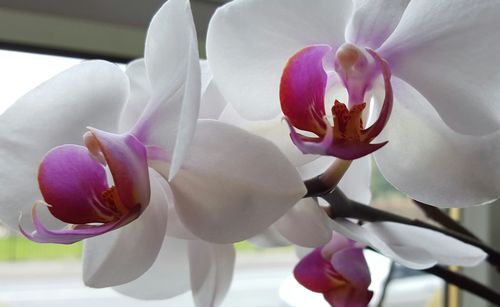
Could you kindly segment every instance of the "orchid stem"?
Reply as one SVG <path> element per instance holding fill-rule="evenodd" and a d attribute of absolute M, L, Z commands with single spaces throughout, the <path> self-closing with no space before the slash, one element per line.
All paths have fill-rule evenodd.
<path fill-rule="evenodd" d="M 500 294 L 488 287 L 458 272 L 454 272 L 444 267 L 440 266 L 435 266 L 428 269 L 422 270 L 439 277 L 447 282 L 447 283 L 452 284 L 462 289 L 478 296 L 500 307 Z"/>
<path fill-rule="evenodd" d="M 443 228 L 432 225 L 419 220 L 414 220 L 368 206 L 349 199 L 345 195 L 341 190 L 337 188 L 333 192 L 320 196 L 328 202 L 330 206 L 327 212 L 330 218 L 353 218 L 364 221 L 375 222 L 394 222 L 428 229 L 439 232 L 457 239 L 465 243 L 478 247 L 488 254 L 487 261 L 497 268 L 500 267 L 500 252 L 480 241 L 469 236 L 456 231 Z"/>
<path fill-rule="evenodd" d="M 337 159 L 331 164 L 325 172 L 316 177 L 306 180 L 304 183 L 307 189 L 307 193 L 303 198 L 321 196 L 330 193 L 335 188 L 342 178 L 348 169 L 351 164 L 352 160 L 347 160 Z"/>
<path fill-rule="evenodd" d="M 320 176 L 318 176 L 304 181 L 305 187 L 306 185 L 307 192 L 304 197 L 305 198 L 312 197 L 316 197 L 328 194 L 329 193 L 335 188 L 327 185 L 323 182 L 320 180 Z"/>

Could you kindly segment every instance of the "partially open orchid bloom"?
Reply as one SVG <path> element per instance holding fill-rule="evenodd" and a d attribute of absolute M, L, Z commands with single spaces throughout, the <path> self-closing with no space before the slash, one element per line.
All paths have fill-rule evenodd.
<path fill-rule="evenodd" d="M 210 23 L 207 40 L 207 53 L 214 80 L 222 94 L 240 116 L 250 121 L 273 120 L 285 116 L 293 128 L 291 136 L 303 153 L 330 154 L 346 159 L 359 157 L 375 150 L 374 157 L 383 175 L 401 191 L 422 202 L 443 207 L 463 207 L 490 202 L 500 197 L 499 173 L 500 157 L 500 93 L 498 72 L 500 43 L 498 36 L 487 34 L 498 27 L 499 1 L 489 0 L 471 3 L 467 1 L 425 0 L 419 1 L 365 0 L 235 0 L 218 9 Z M 391 91 L 393 103 L 391 112 Z"/>
<path fill-rule="evenodd" d="M 38 184 L 44 201 L 36 201 L 32 211 L 33 231 L 29 231 L 21 224 L 21 232 L 36 242 L 63 243 L 71 243 L 108 232 L 128 224 L 139 217 L 150 203 L 150 188 L 148 164 L 151 155 L 149 146 L 166 153 L 172 170 L 169 176 L 173 176 L 180 167 L 194 133 L 200 99 L 200 72 L 195 32 L 188 1 L 180 0 L 173 0 L 167 2 L 154 17 L 151 23 L 146 41 L 145 62 L 150 65 L 154 65 L 148 72 L 150 76 L 151 98 L 141 116 L 132 128 L 120 134 L 106 132 L 93 128 L 83 135 L 84 146 L 74 145 L 64 145 L 51 149 L 42 160 L 38 169 Z M 49 230 L 38 217 L 36 206 L 41 203 L 47 205 L 49 211 L 56 219 L 69 224 L 62 229 Z M 154 136 L 168 129 L 182 132 L 174 132 L 163 136 L 165 140 L 173 139 L 174 143 L 166 145 L 164 150 L 155 148 L 166 143 Z M 173 65 L 160 57 L 159 51 L 172 56 L 177 55 L 177 62 Z M 176 41 L 175 47 L 165 47 L 166 39 L 174 39 L 180 33 L 184 39 Z M 176 78 L 165 81 L 165 75 L 172 71 L 176 73 Z M 167 118 L 160 118 L 166 112 L 174 113 L 178 107 L 180 111 Z M 95 69 L 95 74 L 106 65 L 112 64 L 99 63 Z M 109 170 L 111 178 L 107 176 L 105 165 Z M 161 121 L 169 122 L 167 128 Z M 166 23 L 171 23 L 171 27 L 165 27 Z M 173 29 L 173 24 L 181 29 Z M 80 82 L 90 82 L 83 78 Z M 58 95 L 56 88 L 53 95 Z M 130 89 L 126 87 L 127 95 Z M 119 113 L 119 108 L 113 112 Z"/>
<path fill-rule="evenodd" d="M 363 253 L 363 246 L 358 246 L 355 242 L 344 237 L 338 234 L 334 234 L 331 241 L 323 247 L 317 248 L 300 260 L 294 270 L 294 275 L 298 282 L 308 289 L 315 292 L 323 293 L 326 300 L 331 306 L 338 307 L 367 307 L 373 295 L 372 291 L 368 290 L 371 280 L 369 269 Z"/>

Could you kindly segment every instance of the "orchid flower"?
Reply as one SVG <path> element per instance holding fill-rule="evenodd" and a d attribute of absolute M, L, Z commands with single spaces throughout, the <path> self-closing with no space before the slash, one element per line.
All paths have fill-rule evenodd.
<path fill-rule="evenodd" d="M 462 207 L 491 202 L 499 197 L 500 125 L 498 72 L 500 39 L 493 35 L 486 35 L 498 26 L 499 1 L 488 0 L 479 2 L 434 0 L 341 0 L 337 1 L 325 0 L 235 0 L 218 9 L 209 26 L 207 41 L 207 55 L 214 79 L 221 93 L 241 117 L 251 121 L 285 117 L 292 127 L 291 135 L 295 143 L 305 153 L 329 154 L 346 159 L 359 157 L 375 150 L 374 158 L 385 178 L 401 191 L 422 202 L 442 207 Z M 333 118 L 326 116 L 325 105 L 333 108 Z"/>
<path fill-rule="evenodd" d="M 306 193 L 301 177 L 274 144 L 240 129 L 210 119 L 198 120 L 201 86 L 195 31 L 188 0 L 169 0 L 153 18 L 147 33 L 144 59 L 131 63 L 124 74 L 116 65 L 101 61 L 84 62 L 54 77 L 25 95 L 0 117 L 1 159 L 0 191 L 4 198 L 0 211 L 1 221 L 17 229 L 19 212 L 24 210 L 23 216 L 30 216 L 26 208 L 34 203 L 48 203 L 33 210 L 33 226 L 21 221 L 22 230 L 30 239 L 46 242 L 69 243 L 88 238 L 84 250 L 84 281 L 89 285 L 97 287 L 115 286 L 133 281 L 143 274 L 154 264 L 165 238 L 169 213 L 163 185 L 166 181 L 173 194 L 175 210 L 179 220 L 196 238 L 201 245 L 204 240 L 225 244 L 245 239 L 268 227 Z M 84 133 L 85 126 L 98 127 Z M 208 271 L 197 276 L 210 276 L 214 275 Z M 192 280 L 195 286 L 201 280 Z M 38 192 L 36 178 L 41 188 Z"/>
<path fill-rule="evenodd" d="M 242 118 L 233 107 L 221 94 L 219 88 L 215 83 L 210 70 L 207 66 L 204 70 L 207 75 L 207 85 L 202 98 L 201 112 L 221 121 L 241 128 L 251 133 L 265 138 L 276 145 L 286 157 L 295 167 L 303 180 L 309 179 L 323 173 L 331 164 L 335 162 L 335 158 L 324 156 L 303 155 L 292 143 L 288 137 L 288 129 L 286 124 L 279 118 L 268 120 L 252 121 Z M 308 247 L 317 247 L 325 244 L 331 239 L 332 229 L 324 223 L 311 223 L 311 220 L 317 221 L 329 218 L 324 215 L 318 216 L 318 205 L 315 200 L 308 198 L 302 198 L 272 225 L 257 236 L 250 238 L 251 242 L 262 247 L 293 244 Z M 371 199 L 370 183 L 371 163 L 370 158 L 362 158 L 352 162 L 349 168 L 339 181 L 338 186 L 345 192 L 348 197 L 361 203 L 368 204 Z"/>
<path fill-rule="evenodd" d="M 436 232 L 415 227 L 390 223 L 367 224 L 362 226 L 351 223 L 345 219 L 339 219 L 331 220 L 315 199 L 307 198 L 301 200 L 291 208 L 279 219 L 263 232 L 248 240 L 259 247 L 268 247 L 294 245 L 298 248 L 306 247 L 313 248 L 327 244 L 331 239 L 333 230 L 349 238 L 369 245 L 383 254 L 401 264 L 414 269 L 421 269 L 430 267 L 436 264 L 450 264 L 468 266 L 473 266 L 485 259 L 485 253 L 476 248 L 449 237 Z M 246 120 L 239 115 L 230 104 L 217 107 L 222 110 L 219 120 L 240 126 L 250 132 L 265 137 L 276 144 L 298 170 L 304 180 L 322 173 L 334 160 L 330 157 L 306 156 L 300 154 L 296 148 L 292 146 L 286 136 L 286 127 L 280 119 L 253 121 Z M 338 185 L 350 199 L 366 204 L 371 201 L 370 182 L 370 160 L 366 158 L 355 160 Z M 205 102 L 212 105 L 216 102 L 225 101 L 211 76 L 211 80 L 204 96 Z M 447 246 L 453 251 L 453 258 L 441 253 L 443 246 Z M 399 239 L 395 240 L 392 231 L 400 235 Z M 422 240 L 413 240 L 415 236 L 422 237 Z M 413 249 L 415 254 L 405 252 Z M 422 246 L 421 242 L 430 242 Z"/>
<path fill-rule="evenodd" d="M 296 280 L 311 291 L 323 293 L 327 301 L 334 306 L 367 306 L 371 296 L 371 292 L 366 290 L 370 282 L 368 269 L 361 252 L 362 247 L 370 246 L 382 254 L 407 267 L 418 270 L 428 268 L 438 264 L 445 265 L 458 264 L 466 266 L 475 266 L 486 258 L 486 254 L 479 249 L 439 233 L 430 230 L 412 226 L 388 222 L 367 223 L 362 226 L 345 219 L 337 219 L 331 222 L 332 227 L 335 231 L 331 242 L 323 247 L 312 249 L 297 248 L 297 253 L 301 260 L 294 271 Z M 341 247 L 346 247 L 347 258 L 342 254 L 334 260 L 335 254 L 331 257 L 332 251 L 345 250 Z"/>
<path fill-rule="evenodd" d="M 349 238 L 369 245 L 384 255 L 396 261 L 401 264 L 414 269 L 424 269 L 437 264 L 452 265 L 474 266 L 483 261 L 486 255 L 479 249 L 437 232 L 416 227 L 389 223 L 370 223 L 360 226 L 352 223 L 345 219 L 339 219 L 331 220 L 315 199 L 307 198 L 301 200 L 291 208 L 279 219 L 263 232 L 248 240 L 259 247 L 268 247 L 294 245 L 298 248 L 306 247 L 313 248 L 327 244 L 331 239 L 333 230 Z M 322 173 L 335 159 L 330 157 L 303 156 L 284 137 L 286 133 L 286 128 L 279 119 L 256 121 L 246 120 L 239 115 L 230 104 L 217 107 L 222 110 L 219 120 L 240 126 L 250 132 L 267 138 L 276 144 L 298 170 L 304 180 Z M 370 160 L 366 158 L 355 160 L 337 186 L 343 190 L 350 199 L 366 204 L 371 201 L 370 182 Z M 211 80 L 204 96 L 205 102 L 212 105 L 216 102 L 225 101 L 210 76 Z M 442 253 L 442 246 L 446 246 L 453 251 L 453 257 Z M 421 237 L 421 240 L 414 240 L 415 237 Z M 394 239 L 398 233 L 398 240 Z M 407 252 L 411 250 L 415 253 Z"/>
<path fill-rule="evenodd" d="M 332 110 L 334 124 L 331 128 L 326 116 L 324 106 L 326 87 L 328 82 L 332 83 L 323 67 L 323 62 L 331 51 L 331 46 L 315 46 L 305 47 L 290 58 L 283 72 L 280 85 L 280 97 L 282 109 L 291 131 L 290 135 L 293 142 L 304 154 L 316 154 L 333 156 L 346 160 L 353 160 L 364 156 L 377 150 L 387 143 L 369 144 L 373 139 L 379 135 L 386 123 L 392 108 L 392 88 L 390 82 L 390 73 L 387 64 L 377 53 L 370 49 L 364 52 L 351 44 L 344 44 L 338 49 L 334 59 L 336 76 L 341 79 L 348 92 L 349 98 L 349 109 L 341 102 L 335 100 Z M 379 71 L 383 75 L 385 92 L 385 97 L 378 119 L 369 127 L 364 129 L 364 113 L 367 105 L 364 101 L 365 92 L 370 89 Z M 295 127 L 316 134 L 319 138 L 307 137 L 296 132 Z"/>
<path fill-rule="evenodd" d="M 289 37 L 300 32 L 304 41 L 307 41 L 307 31 L 286 32 L 297 23 L 282 23 L 277 17 L 271 20 L 273 12 L 282 17 L 290 11 L 298 16 L 310 9 L 321 15 L 324 2 L 317 2 L 312 7 L 310 2 L 291 1 L 279 6 L 279 2 L 241 1 L 236 0 L 219 9 L 211 22 L 208 39 L 209 63 L 213 73 L 213 95 L 220 95 L 229 102 L 219 119 L 265 137 L 275 143 L 295 166 L 305 180 L 322 173 L 335 158 L 304 155 L 292 146 L 280 116 L 270 118 L 247 115 L 257 110 L 278 107 L 270 102 L 277 100 L 282 70 L 289 60 L 287 56 L 279 57 L 272 52 L 287 52 L 290 56 L 302 48 L 287 48 L 289 44 L 301 46 L 302 41 L 289 41 Z M 251 240 L 261 245 L 294 244 L 300 246 L 315 247 L 325 244 L 330 240 L 332 228 L 350 238 L 369 244 L 384 254 L 409 267 L 422 269 L 437 264 L 457 264 L 472 266 L 482 261 L 486 255 L 481 250 L 439 233 L 410 226 L 381 223 L 362 226 L 343 227 L 342 223 L 350 221 L 340 219 L 332 221 L 314 199 L 303 199 L 261 235 Z M 367 204 L 370 199 L 370 164 L 367 158 L 356 160 L 338 185 L 345 191 L 348 197 Z M 247 55 L 245 61 L 238 63 L 245 67 L 244 73 L 233 75 L 232 81 L 228 81 L 221 70 L 230 70 L 226 63 L 234 63 L 240 58 L 229 53 L 237 48 L 239 55 Z M 388 63 L 375 53 L 371 68 L 385 76 L 385 85 L 389 84 Z M 246 93 L 254 98 L 259 97 L 251 107 L 241 101 L 248 101 L 247 97 L 236 96 L 238 87 L 239 93 L 248 88 L 256 89 Z M 448 258 L 438 250 L 439 246 L 450 246 L 454 252 L 454 258 Z M 423 246 L 412 239 L 415 235 L 436 243 Z M 251 44 L 235 38 L 235 34 L 251 37 Z M 391 87 L 384 87 L 385 94 L 391 95 L 393 79 L 391 79 Z M 281 39 L 280 44 L 271 43 L 272 38 L 265 35 Z M 363 57 L 369 59 L 370 51 L 354 51 L 363 53 Z M 246 22 L 255 22 L 255 17 L 260 20 L 251 28 Z M 263 15 L 260 4 L 270 8 Z M 321 30 L 313 35 L 328 34 Z M 398 232 L 399 236 L 396 240 L 392 231 Z M 247 82 L 245 86 L 240 88 L 240 82 Z M 279 33 L 283 36 L 275 37 L 272 33 Z M 231 45 L 226 40 L 229 36 L 232 40 Z M 316 21 L 329 20 L 330 16 Z M 262 52 L 260 58 L 254 51 Z M 412 249 L 416 254 L 406 252 Z M 390 105 L 390 101 L 386 100 L 386 106 Z M 225 50 L 219 50 L 223 45 Z M 386 231 L 376 231 L 380 228 Z M 260 33 L 264 37 L 257 37 Z M 220 55 L 225 55 L 224 60 Z"/>
<path fill-rule="evenodd" d="M 362 226 L 353 223 L 346 219 L 331 219 L 314 198 L 304 198 L 287 211 L 284 215 L 263 232 L 249 240 L 254 244 L 262 247 L 281 246 L 293 244 L 298 248 L 303 247 L 314 248 L 327 244 L 331 239 L 333 230 L 353 240 L 369 245 L 384 255 L 412 269 L 425 269 L 437 264 L 450 265 L 475 266 L 486 258 L 486 254 L 478 248 L 463 243 L 453 238 L 434 231 L 417 227 L 392 223 L 367 223 Z M 249 121 L 241 118 L 231 105 L 222 103 L 224 99 L 213 81 L 213 76 L 209 76 L 210 81 L 203 96 L 205 104 L 210 105 L 219 104 L 213 108 L 221 112 L 218 119 L 241 127 L 252 133 L 260 135 L 275 143 L 297 169 L 304 179 L 310 178 L 319 174 L 333 162 L 335 158 L 316 156 L 303 156 L 288 142 L 283 137 L 286 133 L 286 128 L 279 119 L 263 121 Z M 371 198 L 370 187 L 370 160 L 366 158 L 355 160 L 338 185 L 349 198 L 364 204 L 369 204 Z M 447 253 L 443 253 L 443 246 L 446 246 Z"/>
<path fill-rule="evenodd" d="M 298 282 L 308 289 L 315 292 L 323 293 L 326 300 L 331 306 L 340 307 L 366 307 L 373 296 L 373 292 L 367 289 L 371 282 L 369 268 L 363 253 L 363 246 L 357 246 L 355 242 L 344 237 L 338 234 L 334 234 L 331 241 L 324 246 L 317 248 L 300 260 L 294 270 L 294 275 Z"/>
<path fill-rule="evenodd" d="M 468 266 L 476 265 L 486 257 L 481 250 L 444 235 L 426 229 L 394 223 L 368 223 L 362 226 L 346 220 L 339 220 L 335 222 L 335 229 L 351 238 L 355 238 L 355 241 L 347 238 L 335 231 L 330 242 L 324 246 L 314 249 L 302 258 L 294 270 L 294 274 L 298 282 L 311 291 L 323 293 L 326 300 L 333 306 L 367 306 L 373 293 L 367 289 L 370 283 L 370 274 L 362 250 L 367 244 L 401 264 L 414 269 L 424 269 L 439 264 L 445 265 L 458 264 Z"/>
<path fill-rule="evenodd" d="M 333 229 L 352 239 L 368 244 L 383 254 L 406 266 L 416 269 L 428 268 L 436 264 L 460 264 L 466 266 L 473 266 L 485 259 L 485 254 L 481 250 L 439 233 L 410 226 L 387 223 L 370 223 L 360 226 L 343 219 L 331 220 L 314 199 L 303 199 L 261 235 L 252 240 L 260 245 L 293 244 L 300 246 L 316 247 L 325 244 L 331 237 L 331 230 Z M 221 93 L 230 103 L 221 115 L 221 120 L 240 126 L 252 132 L 266 137 L 277 144 L 306 179 L 316 176 L 326 169 L 334 160 L 334 158 L 303 155 L 291 146 L 279 115 L 271 120 L 260 116 L 260 120 L 242 118 L 249 113 L 241 112 L 242 105 L 237 105 L 242 101 L 246 101 L 247 97 L 239 97 L 238 101 L 230 99 L 237 96 L 228 93 L 238 86 L 237 82 L 253 77 L 252 81 L 247 83 L 254 86 L 261 85 L 251 94 L 254 99 L 256 95 L 265 99 L 266 106 L 259 103 L 258 107 L 274 107 L 269 101 L 275 101 L 275 96 L 269 93 L 262 95 L 262 91 L 270 90 L 269 73 L 276 58 L 272 53 L 287 44 L 283 40 L 279 44 L 265 45 L 266 41 L 254 36 L 263 32 L 246 33 L 257 40 L 248 45 L 240 40 L 235 39 L 232 32 L 246 31 L 236 25 L 242 22 L 253 20 L 251 15 L 254 3 L 236 1 L 218 10 L 211 24 L 208 44 L 209 52 L 209 62 L 212 69 L 216 70 L 226 64 L 218 60 L 219 53 L 214 55 L 210 52 L 211 48 L 226 55 L 226 61 L 234 60 L 228 52 L 239 46 L 245 45 L 240 54 L 247 54 L 246 62 L 241 63 L 249 74 L 237 74 L 238 78 L 233 78 L 229 86 L 223 81 L 216 82 L 221 78 L 214 71 L 214 82 Z M 370 164 L 367 158 L 356 160 L 338 184 L 349 197 L 363 203 L 368 203 L 370 199 Z M 212 47 L 210 39 L 219 35 L 216 31 L 224 31 L 225 35 L 234 39 L 231 46 L 224 45 L 227 49 L 218 51 L 217 47 Z M 285 56 L 280 67 L 276 63 L 276 87 L 273 91 L 277 93 L 283 68 L 289 59 Z M 264 30 L 264 34 L 275 33 L 283 28 L 259 22 L 253 28 L 273 29 L 272 31 Z M 247 53 L 261 47 L 266 48 L 265 54 L 272 58 L 251 56 Z M 446 246 L 453 250 L 452 255 L 442 253 L 441 246 Z M 266 2 L 266 7 L 273 9 L 284 9 L 281 7 L 273 7 L 273 2 Z M 233 24 L 228 34 L 225 29 L 220 28 L 219 23 L 227 28 L 229 23 Z M 379 69 L 386 64 L 380 60 L 374 66 Z M 297 2 L 292 1 L 283 4 L 294 6 Z M 245 11 L 240 11 L 239 5 L 245 5 Z M 391 94 L 392 84 L 387 89 L 386 93 Z M 247 108 L 248 112 L 256 110 L 252 104 L 252 109 Z M 288 51 L 291 56 L 297 49 Z M 295 25 L 289 22 L 285 28 Z M 288 33 L 282 33 L 285 41 Z M 261 75 L 256 69 L 264 69 Z M 238 14 L 233 20 L 232 14 Z M 259 61 L 266 64 L 262 67 Z M 242 19 L 242 13 L 247 17 Z M 217 43 L 224 43 L 218 39 Z M 415 236 L 421 239 L 414 240 Z"/>
<path fill-rule="evenodd" d="M 106 132 L 91 127 L 83 137 L 84 145 L 63 145 L 53 148 L 43 157 L 38 169 L 38 184 L 44 201 L 37 201 L 33 207 L 32 212 L 34 231 L 28 233 L 20 224 L 21 232 L 33 241 L 57 243 L 71 243 L 119 228 L 138 218 L 150 203 L 150 188 L 148 162 L 156 152 L 161 151 L 171 155 L 169 160 L 173 173 L 177 170 L 185 155 L 188 146 L 193 136 L 198 111 L 200 87 L 200 71 L 196 43 L 196 36 L 188 4 L 183 1 L 170 1 L 155 16 L 148 31 L 146 42 L 145 62 L 157 64 L 148 70 L 153 97 L 137 122 L 129 131 L 119 134 Z M 37 203 L 44 203 L 55 218 L 68 224 L 67 229 L 51 230 L 45 227 L 38 217 L 36 207 Z M 158 62 L 158 52 L 164 51 L 173 56 L 184 51 L 175 66 L 167 61 Z M 158 31 L 165 25 L 165 21 L 174 22 L 173 17 L 183 26 L 178 34 L 170 26 L 160 37 Z M 182 34 L 186 38 L 174 48 L 167 49 L 162 46 L 175 37 Z M 171 112 L 179 107 L 180 112 L 170 118 L 160 118 L 161 113 Z M 164 73 L 176 72 L 175 77 L 166 82 Z M 113 183 L 108 183 L 105 167 L 108 167 Z M 123 75 L 123 79 L 127 80 L 127 76 L 120 71 L 115 73 Z M 165 135 L 160 139 L 157 135 L 160 131 Z M 98 63 L 100 66 L 113 64 Z M 175 133 L 175 128 L 182 132 Z"/>

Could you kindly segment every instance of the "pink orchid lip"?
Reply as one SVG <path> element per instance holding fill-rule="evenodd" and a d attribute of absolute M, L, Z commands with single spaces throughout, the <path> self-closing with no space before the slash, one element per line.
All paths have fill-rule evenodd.
<path fill-rule="evenodd" d="M 326 45 L 317 45 L 304 48 L 291 57 L 285 67 L 281 78 L 280 87 L 280 98 L 282 111 L 293 126 L 299 129 L 309 131 L 317 135 L 323 135 L 328 127 L 322 119 L 326 116 L 324 104 L 324 98 L 327 81 L 327 75 L 323 68 L 322 60 L 332 48 Z"/>
<path fill-rule="evenodd" d="M 89 128 L 90 132 L 85 133 L 84 139 L 87 147 L 69 144 L 60 146 L 53 149 L 46 154 L 39 166 L 38 179 L 40 190 L 44 199 L 35 203 L 32 210 L 32 223 L 35 230 L 31 232 L 26 231 L 20 224 L 21 232 L 30 239 L 37 242 L 58 243 L 69 244 L 90 237 L 102 234 L 128 224 L 139 216 L 149 203 L 150 190 L 146 148 L 134 136 L 126 134 L 120 135 L 109 133 L 95 129 Z M 39 203 L 46 204 L 49 211 L 55 218 L 70 224 L 64 229 L 50 230 L 45 227 L 38 217 L 36 208 Z M 105 168 L 107 164 L 112 176 L 113 185 L 108 184 Z"/>
<path fill-rule="evenodd" d="M 383 130 L 391 113 L 393 100 L 392 87 L 390 81 L 390 70 L 386 62 L 373 50 L 366 49 L 367 56 L 371 56 L 374 62 L 372 70 L 367 70 L 364 81 L 361 73 L 350 79 L 347 73 L 340 77 L 349 93 L 351 109 L 337 101 L 332 109 L 334 121 L 333 127 L 327 120 L 324 106 L 324 102 L 328 76 L 323 65 L 324 59 L 331 52 L 331 47 L 324 45 L 314 45 L 303 48 L 290 58 L 282 74 L 280 86 L 280 98 L 282 110 L 290 129 L 290 136 L 294 144 L 305 154 L 329 155 L 346 160 L 351 160 L 363 157 L 383 147 L 387 142 L 373 144 L 369 143 Z M 351 101 L 353 97 L 363 97 L 365 92 L 371 85 L 374 79 L 379 73 L 383 76 L 385 95 L 384 101 L 378 118 L 373 125 L 368 128 L 363 128 L 362 115 L 365 104 L 360 101 Z M 358 59 L 366 66 L 366 57 L 342 55 L 343 66 L 337 70 L 347 69 L 355 64 Z M 300 134 L 295 129 L 307 131 L 318 137 L 311 137 Z"/>

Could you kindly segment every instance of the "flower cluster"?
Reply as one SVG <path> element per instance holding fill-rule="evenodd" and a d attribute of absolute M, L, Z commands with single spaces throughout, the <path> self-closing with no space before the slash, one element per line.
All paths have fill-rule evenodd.
<path fill-rule="evenodd" d="M 347 219 L 330 219 L 315 198 L 307 198 L 306 180 L 314 176 L 338 186 L 352 199 L 367 205 L 370 200 L 370 153 L 387 180 L 411 198 L 440 207 L 463 207 L 492 202 L 500 197 L 500 75 L 496 69 L 500 39 L 483 35 L 498 25 L 499 2 L 491 0 L 471 3 L 465 0 L 371 0 L 235 0 L 218 8 L 210 23 L 207 39 L 208 61 L 200 61 L 195 28 L 188 0 L 168 0 L 153 17 L 147 32 L 144 57 L 128 64 L 125 71 L 109 61 L 85 61 L 34 88 L 0 116 L 0 196 L 0 220 L 35 242 L 70 244 L 85 239 L 83 279 L 91 287 L 113 287 L 116 291 L 139 299 L 166 299 L 192 289 L 195 306 L 219 306 L 228 290 L 234 270 L 235 251 L 231 243 L 247 239 L 265 241 L 268 234 L 278 235 L 283 242 L 316 249 L 298 263 L 294 276 L 306 287 L 323 294 L 332 306 L 366 306 L 371 298 L 369 272 L 361 250 L 367 245 L 409 268 L 422 269 L 438 264 L 473 266 L 485 259 L 484 251 L 433 230 L 389 222 L 357 224 Z"/>

